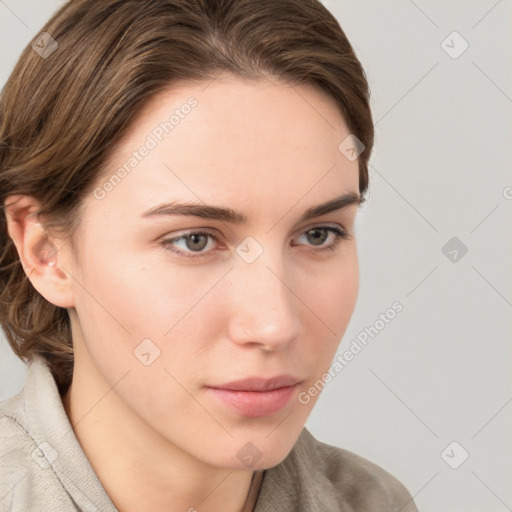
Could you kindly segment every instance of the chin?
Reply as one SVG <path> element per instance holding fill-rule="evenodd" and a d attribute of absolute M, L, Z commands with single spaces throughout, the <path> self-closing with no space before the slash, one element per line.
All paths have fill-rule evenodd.
<path fill-rule="evenodd" d="M 231 469 L 244 470 L 259 470 L 268 469 L 281 463 L 287 456 L 292 449 L 303 427 L 302 425 L 293 427 L 292 429 L 280 425 L 275 430 L 267 428 L 260 431 L 255 435 L 254 429 L 251 434 L 238 436 L 231 442 L 231 449 L 236 445 L 236 449 L 229 454 L 230 458 L 224 461 Z"/>
<path fill-rule="evenodd" d="M 248 442 L 236 455 L 229 460 L 222 460 L 218 466 L 233 470 L 250 470 L 252 471 L 268 469 L 277 465 L 283 461 L 291 450 L 294 445 L 283 447 L 282 445 L 277 449 L 271 452 L 261 451 L 255 445 Z"/>

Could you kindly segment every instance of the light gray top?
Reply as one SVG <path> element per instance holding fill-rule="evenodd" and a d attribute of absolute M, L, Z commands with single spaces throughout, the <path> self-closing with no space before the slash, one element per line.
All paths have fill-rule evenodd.
<path fill-rule="evenodd" d="M 53 377 L 42 358 L 36 357 L 29 365 L 25 385 L 19 394 L 0 403 L 0 512 L 71 512 L 117 512 L 84 453 L 74 433 L 64 408 Z M 332 511 L 351 512 L 418 512 L 409 492 L 395 477 L 370 461 L 349 451 L 319 442 L 305 427 L 288 456 L 279 464 L 265 471 L 254 512 L 328 512 Z"/>

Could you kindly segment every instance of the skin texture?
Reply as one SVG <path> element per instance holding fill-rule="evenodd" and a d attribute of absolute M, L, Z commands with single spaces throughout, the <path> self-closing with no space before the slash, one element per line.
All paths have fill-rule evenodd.
<path fill-rule="evenodd" d="M 7 209 L 8 227 L 33 286 L 49 301 L 68 310 L 71 318 L 75 356 L 73 383 L 63 400 L 76 435 L 106 491 L 121 512 L 147 510 L 160 511 L 239 511 L 245 500 L 253 470 L 273 467 L 285 458 L 295 443 L 319 395 L 304 405 L 297 398 L 328 370 L 355 307 L 359 282 L 354 223 L 358 207 L 354 205 L 304 222 L 298 222 L 303 211 L 347 192 L 358 193 L 358 162 L 347 160 L 337 147 L 350 133 L 332 100 L 314 88 L 221 76 L 210 83 L 183 84 L 153 97 L 109 162 L 109 174 L 98 182 L 100 186 L 141 147 L 152 130 L 193 95 L 198 104 L 125 178 L 101 199 L 89 194 L 79 229 L 79 255 L 75 259 L 68 243 L 46 235 L 32 215 L 38 204 L 29 197 L 19 196 L 15 207 Z M 207 392 L 204 387 L 255 376 L 267 378 L 289 373 L 302 381 L 285 407 L 272 415 L 257 418 L 242 416 Z M 231 208 L 249 217 L 246 226 L 193 217 L 141 218 L 142 212 L 170 200 L 192 201 Z M 193 230 L 206 230 L 217 236 L 196 242 L 202 255 L 194 259 L 182 258 L 166 249 L 162 239 L 189 233 Z M 308 230 L 326 225 L 344 228 L 351 238 L 339 240 L 335 251 L 318 252 L 319 248 L 335 244 L 335 235 L 328 232 L 308 235 Z M 252 237 L 264 251 L 250 264 L 235 251 L 246 237 Z M 133 353 L 147 337 L 161 352 L 146 366 Z M 258 462 L 249 468 L 237 454 L 250 442 L 257 448 Z M 171 247 L 193 255 L 195 245 L 183 239 Z M 150 345 L 151 360 L 156 350 Z"/>

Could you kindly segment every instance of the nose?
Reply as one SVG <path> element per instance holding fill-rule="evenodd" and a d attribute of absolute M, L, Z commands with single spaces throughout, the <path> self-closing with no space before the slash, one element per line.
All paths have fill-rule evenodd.
<path fill-rule="evenodd" d="M 235 267 L 229 274 L 231 317 L 230 315 L 229 334 L 235 344 L 244 345 L 251 344 L 267 351 L 283 350 L 299 336 L 301 327 L 299 316 L 301 301 L 294 292 L 291 274 L 285 270 L 282 261 L 277 258 L 262 257 L 249 264 L 243 262 Z"/>

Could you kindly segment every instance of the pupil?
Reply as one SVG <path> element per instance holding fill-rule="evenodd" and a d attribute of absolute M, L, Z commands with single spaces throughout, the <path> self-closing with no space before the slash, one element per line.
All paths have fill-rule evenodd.
<path fill-rule="evenodd" d="M 197 238 L 201 238 L 202 237 L 204 239 L 203 242 L 207 239 L 206 238 L 204 235 L 198 234 L 193 234 L 195 235 L 190 235 L 189 239 L 192 240 L 192 244 L 196 244 L 197 242 Z M 201 246 L 199 247 L 188 247 L 191 249 L 202 249 L 207 245 L 204 243 L 202 244 L 198 244 Z"/>
<path fill-rule="evenodd" d="M 326 230 L 324 229 L 316 228 L 312 230 L 310 230 L 310 233 L 323 233 L 324 235 L 326 234 Z M 322 245 L 322 244 L 325 240 L 325 236 L 319 236 L 321 237 L 316 236 L 318 237 L 313 237 L 313 241 L 318 241 L 320 237 L 320 240 L 318 244 L 315 245 Z"/>

